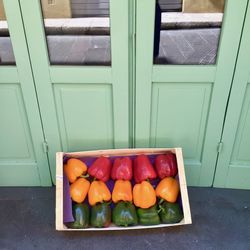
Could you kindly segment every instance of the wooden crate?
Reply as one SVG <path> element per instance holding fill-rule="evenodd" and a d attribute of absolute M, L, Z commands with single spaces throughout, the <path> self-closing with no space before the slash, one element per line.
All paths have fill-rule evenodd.
<path fill-rule="evenodd" d="M 56 217 L 56 230 L 63 231 L 98 231 L 121 230 L 144 229 L 166 227 L 184 225 L 192 223 L 191 216 L 189 201 L 186 182 L 184 167 L 183 157 L 181 148 L 147 148 L 143 149 L 119 149 L 105 150 L 89 151 L 69 153 L 59 152 L 56 155 L 56 211 L 55 209 Z M 76 158 L 85 157 L 113 156 L 127 156 L 143 154 L 148 155 L 152 155 L 163 154 L 167 152 L 165 151 L 170 151 L 176 155 L 178 168 L 178 175 L 180 187 L 180 191 L 183 210 L 184 217 L 181 222 L 173 224 L 162 224 L 150 226 L 139 226 L 141 225 L 130 227 L 121 227 L 111 226 L 107 228 L 97 228 L 75 229 L 71 229 L 66 227 L 63 222 L 63 157 L 72 157 Z"/>

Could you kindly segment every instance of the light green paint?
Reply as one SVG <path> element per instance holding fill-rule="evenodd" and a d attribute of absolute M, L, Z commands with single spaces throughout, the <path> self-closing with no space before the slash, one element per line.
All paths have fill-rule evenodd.
<path fill-rule="evenodd" d="M 164 66 L 166 65 L 153 65 L 152 78 L 152 82 L 175 82 L 192 83 L 199 82 L 197 83 L 204 82 L 214 82 L 215 78 L 216 68 L 216 66 L 200 66 L 172 65 Z"/>
<path fill-rule="evenodd" d="M 184 152 L 188 184 L 191 185 L 212 186 L 217 156 L 217 146 L 221 136 L 226 106 L 232 80 L 245 12 L 247 0 L 236 1 L 232 0 L 227 0 L 225 11 L 219 49 L 217 59 L 217 64 L 213 66 L 207 66 L 157 65 L 153 65 L 153 43 L 155 0 L 146 1 L 142 0 L 137 0 L 136 32 L 137 34 L 136 57 L 136 147 L 160 146 L 162 147 L 177 146 L 184 147 Z"/>
<path fill-rule="evenodd" d="M 50 76 L 52 84 L 53 83 L 70 83 L 68 82 L 77 83 L 81 83 L 85 82 L 92 83 L 111 83 L 112 81 L 112 68 L 110 67 L 101 67 L 95 66 L 97 67 L 90 66 L 86 67 L 76 66 L 51 66 L 49 69 Z"/>
<path fill-rule="evenodd" d="M 113 117 L 112 98 L 113 94 L 111 85 L 71 84 L 55 84 L 54 87 L 55 97 L 60 130 L 60 136 L 62 139 L 63 151 L 70 151 L 87 150 L 100 148 L 105 149 L 114 147 L 113 134 Z"/>
<path fill-rule="evenodd" d="M 219 157 L 215 177 L 214 186 L 218 187 L 239 188 L 250 189 L 250 131 L 250 108 L 250 68 L 249 64 L 250 52 L 250 6 L 249 4 L 245 22 L 238 59 L 236 67 L 234 79 L 231 92 L 226 116 L 224 129 L 222 137 L 223 147 L 222 151 Z"/>
<path fill-rule="evenodd" d="M 0 186 L 46 186 L 51 185 L 51 181 L 49 168 L 46 154 L 43 151 L 42 144 L 44 140 L 43 132 L 39 112 L 35 89 L 29 62 L 29 57 L 23 28 L 21 15 L 18 0 L 8 1 L 4 0 L 4 5 L 14 52 L 16 61 L 16 66 L 0 66 L 0 113 L 1 117 L 0 132 Z"/>

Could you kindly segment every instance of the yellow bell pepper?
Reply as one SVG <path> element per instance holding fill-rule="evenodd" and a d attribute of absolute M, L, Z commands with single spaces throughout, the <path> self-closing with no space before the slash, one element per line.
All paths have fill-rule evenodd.
<path fill-rule="evenodd" d="M 70 195 L 73 201 L 77 202 L 78 203 L 82 203 L 85 199 L 88 193 L 90 185 L 90 182 L 84 178 L 78 178 L 74 183 L 70 185 Z"/>
<path fill-rule="evenodd" d="M 169 202 L 174 203 L 176 202 L 179 192 L 179 184 L 177 180 L 172 177 L 167 177 L 163 179 L 162 179 L 158 185 L 156 189 L 156 195 L 161 198 Z"/>
<path fill-rule="evenodd" d="M 97 203 L 101 203 L 105 201 L 109 201 L 111 198 L 111 194 L 108 188 L 104 182 L 102 181 L 93 181 L 90 186 L 88 194 L 88 200 L 90 205 L 93 206 Z"/>
<path fill-rule="evenodd" d="M 148 208 L 156 204 L 156 196 L 155 191 L 152 185 L 147 181 L 143 181 L 139 184 L 136 184 L 133 189 L 133 197 L 134 203 L 137 207 L 144 208 Z"/>
<path fill-rule="evenodd" d="M 132 202 L 132 186 L 130 181 L 122 180 L 117 180 L 115 183 L 114 188 L 112 194 L 112 199 L 114 203 L 117 203 L 119 201 L 128 201 Z"/>
<path fill-rule="evenodd" d="M 68 160 L 66 165 L 64 167 L 64 172 L 68 178 L 69 182 L 72 183 L 79 177 L 87 172 L 87 167 L 85 163 L 78 159 L 72 158 Z"/>

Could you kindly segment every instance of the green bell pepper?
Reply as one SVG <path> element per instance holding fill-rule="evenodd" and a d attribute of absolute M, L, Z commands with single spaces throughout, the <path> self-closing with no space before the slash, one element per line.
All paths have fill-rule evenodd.
<path fill-rule="evenodd" d="M 89 208 L 87 204 L 74 204 L 72 208 L 73 215 L 74 219 L 74 222 L 67 223 L 67 226 L 70 228 L 77 229 L 84 228 L 88 227 L 89 223 L 89 216 L 90 218 Z"/>
<path fill-rule="evenodd" d="M 170 203 L 166 201 L 163 202 L 163 203 L 159 205 L 160 210 L 159 213 L 161 220 L 162 223 L 167 224 L 172 223 L 176 223 L 180 222 L 183 218 L 183 213 L 178 203 Z"/>
<path fill-rule="evenodd" d="M 124 227 L 136 225 L 138 224 L 138 220 L 135 207 L 131 202 L 127 202 L 121 201 L 122 202 L 118 202 L 115 206 L 112 213 L 112 221 L 113 221 L 115 225 L 120 226 L 126 226 Z"/>
<path fill-rule="evenodd" d="M 110 225 L 111 221 L 111 209 L 109 205 L 109 203 L 103 202 L 104 203 L 99 203 L 93 206 L 92 205 L 91 212 L 91 225 L 94 227 L 107 227 Z"/>
<path fill-rule="evenodd" d="M 139 220 L 139 224 L 144 225 L 155 225 L 160 224 L 160 218 L 158 214 L 157 207 L 156 205 L 155 205 L 151 207 L 146 209 L 139 208 L 137 211 L 137 213 Z"/>

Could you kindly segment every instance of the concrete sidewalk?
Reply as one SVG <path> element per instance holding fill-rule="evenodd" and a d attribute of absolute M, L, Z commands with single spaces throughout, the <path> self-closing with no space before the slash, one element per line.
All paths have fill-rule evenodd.
<path fill-rule="evenodd" d="M 192 225 L 158 229 L 114 232 L 55 232 L 55 188 L 0 188 L 0 250 L 42 249 L 80 249 L 97 250 L 110 249 L 147 250 L 158 249 L 205 250 L 243 250 L 250 249 L 250 191 L 239 190 L 204 188 L 188 188 L 193 223 Z"/>
<path fill-rule="evenodd" d="M 45 19 L 45 29 L 47 35 L 73 35 L 82 35 L 80 34 L 89 35 L 109 35 L 110 31 L 110 27 L 109 18 L 72 18 L 68 19 L 64 18 L 65 19 Z M 184 28 L 187 29 L 198 28 L 221 27 L 223 17 L 223 13 L 205 13 L 201 14 L 193 13 L 169 12 L 171 13 L 162 13 L 162 20 L 161 29 L 180 29 Z M 7 21 L 0 21 L 0 35 L 8 35 Z"/>

